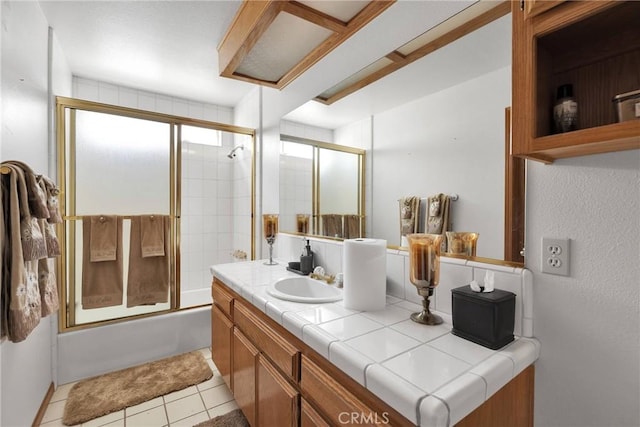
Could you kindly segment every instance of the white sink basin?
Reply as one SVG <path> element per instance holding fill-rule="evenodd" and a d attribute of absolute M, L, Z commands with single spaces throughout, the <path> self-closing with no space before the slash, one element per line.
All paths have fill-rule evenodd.
<path fill-rule="evenodd" d="M 297 302 L 308 303 L 323 303 L 337 301 L 343 299 L 343 293 L 342 289 L 331 286 L 324 282 L 305 277 L 287 277 L 278 280 L 268 287 L 267 292 L 271 295 L 279 299 Z"/>

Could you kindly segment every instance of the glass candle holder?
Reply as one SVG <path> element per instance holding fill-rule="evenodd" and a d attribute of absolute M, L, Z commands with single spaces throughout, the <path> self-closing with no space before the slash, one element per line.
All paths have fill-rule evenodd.
<path fill-rule="evenodd" d="M 297 230 L 300 234 L 301 233 L 307 234 L 309 229 L 310 214 L 297 214 L 296 216 Z"/>
<path fill-rule="evenodd" d="M 430 312 L 430 302 L 429 298 L 433 295 L 433 291 L 439 282 L 440 258 L 440 249 L 443 237 L 443 235 L 416 233 L 406 235 L 409 244 L 410 274 L 410 281 L 417 289 L 418 294 L 423 297 L 423 311 L 411 314 L 410 318 L 415 322 L 430 325 L 437 325 L 442 323 L 442 318 Z"/>
<path fill-rule="evenodd" d="M 471 232 L 446 232 L 447 240 L 447 252 L 453 254 L 459 254 L 469 256 L 476 256 L 476 251 L 477 241 L 479 237 L 479 233 Z"/>
<path fill-rule="evenodd" d="M 276 236 L 278 232 L 278 214 L 263 214 L 263 230 L 264 236 L 269 246 L 269 260 L 263 264 L 268 265 L 278 265 L 273 260 L 272 253 L 273 255 L 273 243 L 275 242 Z"/>

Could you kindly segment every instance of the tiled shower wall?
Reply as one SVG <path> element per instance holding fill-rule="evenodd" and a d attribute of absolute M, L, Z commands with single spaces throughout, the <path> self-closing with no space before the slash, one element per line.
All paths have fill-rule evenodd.
<path fill-rule="evenodd" d="M 210 303 L 210 278 L 208 267 L 213 264 L 232 261 L 231 253 L 238 248 L 250 254 L 251 149 L 239 150 L 236 159 L 229 159 L 226 155 L 232 147 L 240 143 L 251 144 L 250 137 L 242 137 L 238 140 L 229 134 L 224 134 L 222 147 L 206 146 L 195 144 L 185 144 L 182 148 L 183 162 L 182 169 L 181 262 L 181 307 L 185 307 Z M 233 108 L 188 100 L 78 77 L 73 77 L 73 97 L 108 104 L 228 124 L 233 123 Z M 247 242 L 242 248 L 242 242 Z M 247 213 L 234 215 L 239 212 Z"/>
<path fill-rule="evenodd" d="M 484 277 L 487 270 L 493 271 L 495 276 L 494 282 L 495 288 L 513 292 L 516 296 L 516 308 L 514 334 L 529 337 L 533 337 L 533 318 L 532 275 L 530 271 L 525 269 L 445 257 L 441 257 L 440 283 L 435 289 L 431 302 L 432 308 L 446 315 L 451 315 L 451 289 L 467 285 L 472 280 L 477 280 L 480 284 L 484 283 Z M 387 294 L 420 305 L 422 300 L 417 293 L 417 289 L 409 280 L 409 259 L 407 251 L 387 249 Z M 343 272 L 342 242 L 321 239 L 310 237 L 315 264 L 323 267 L 328 275 Z M 302 245 L 302 237 L 280 233 L 277 238 L 273 256 L 283 261 L 299 261 Z"/>

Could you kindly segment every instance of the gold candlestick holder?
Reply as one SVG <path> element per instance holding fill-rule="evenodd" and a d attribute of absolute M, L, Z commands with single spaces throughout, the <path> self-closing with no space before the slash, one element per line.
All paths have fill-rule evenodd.
<path fill-rule="evenodd" d="M 479 237 L 479 233 L 471 232 L 446 232 L 447 240 L 447 253 L 464 255 L 469 256 L 476 256 L 477 241 Z"/>
<path fill-rule="evenodd" d="M 296 217 L 297 228 L 297 232 L 305 234 L 308 234 L 309 226 L 310 215 L 308 214 L 297 214 Z"/>
<path fill-rule="evenodd" d="M 417 289 L 418 294 L 423 297 L 423 311 L 411 314 L 410 318 L 415 322 L 428 325 L 437 325 L 443 322 L 442 318 L 430 312 L 430 298 L 433 294 L 433 290 L 439 284 L 440 256 L 440 249 L 443 236 L 441 235 L 418 233 L 406 235 L 409 245 L 410 267 L 410 281 Z"/>
<path fill-rule="evenodd" d="M 266 265 L 277 265 L 277 262 L 273 262 L 273 245 L 276 239 L 276 236 L 278 232 L 278 214 L 263 214 L 263 228 L 264 236 L 269 246 L 269 260 L 264 263 Z"/>

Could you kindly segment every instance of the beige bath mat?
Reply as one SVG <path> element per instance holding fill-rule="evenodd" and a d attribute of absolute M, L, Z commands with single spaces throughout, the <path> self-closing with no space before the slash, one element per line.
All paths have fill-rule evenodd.
<path fill-rule="evenodd" d="M 196 425 L 193 427 L 250 427 L 247 420 L 240 409 L 236 409 L 228 413 L 203 422 Z"/>
<path fill-rule="evenodd" d="M 136 405 L 162 395 L 200 383 L 212 377 L 213 373 L 200 351 L 195 351 L 103 375 L 81 381 L 74 385 L 70 391 L 64 410 L 63 421 L 64 425 L 76 425 L 127 407 Z"/>

